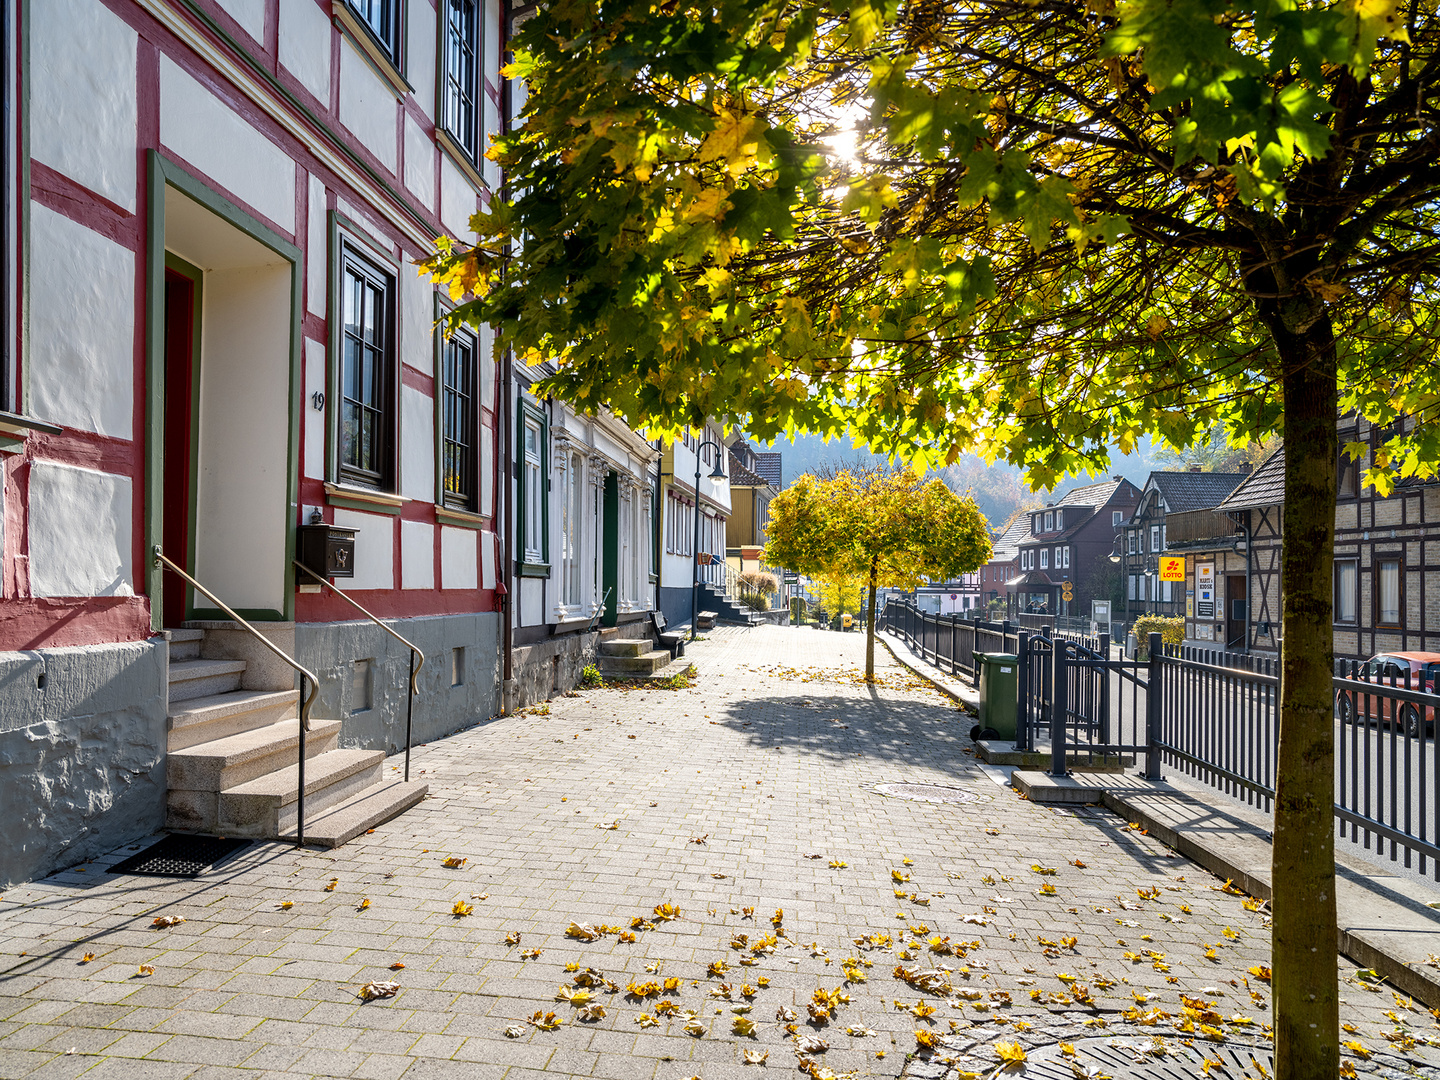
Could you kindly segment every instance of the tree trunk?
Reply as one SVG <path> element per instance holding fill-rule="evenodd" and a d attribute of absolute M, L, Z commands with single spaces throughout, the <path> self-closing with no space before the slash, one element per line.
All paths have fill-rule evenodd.
<path fill-rule="evenodd" d="M 865 678 L 867 682 L 874 683 L 874 677 L 876 598 L 878 575 L 878 556 L 874 556 L 871 561 L 868 580 L 869 596 L 867 615 L 866 671 Z"/>
<path fill-rule="evenodd" d="M 1336 359 L 1331 326 L 1322 316 L 1300 335 L 1275 334 L 1283 366 L 1285 460 L 1282 571 L 1283 613 L 1279 736 L 1272 858 L 1273 918 L 1272 955 L 1277 1080 L 1306 1080 L 1338 1074 L 1339 1036 L 1333 804 L 1334 784 L 1332 577 L 1338 452 Z"/>

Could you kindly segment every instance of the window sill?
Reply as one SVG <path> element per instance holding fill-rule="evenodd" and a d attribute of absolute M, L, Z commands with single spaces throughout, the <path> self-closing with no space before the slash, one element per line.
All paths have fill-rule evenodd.
<path fill-rule="evenodd" d="M 518 576 L 528 578 L 548 578 L 550 574 L 550 564 L 544 563 L 521 562 L 518 567 Z"/>
<path fill-rule="evenodd" d="M 399 516 L 406 499 L 399 495 L 361 487 L 327 482 L 325 488 L 327 505 L 350 509 L 382 513 L 394 516 Z"/>
<path fill-rule="evenodd" d="M 435 142 L 444 149 L 453 162 L 479 191 L 489 191 L 489 186 L 482 177 L 476 164 L 448 131 L 437 124 L 435 131 Z"/>
<path fill-rule="evenodd" d="M 58 434 L 62 430 L 60 426 L 35 418 L 0 410 L 0 452 L 19 452 L 23 447 L 25 440 L 31 433 Z"/>
<path fill-rule="evenodd" d="M 332 12 L 334 19 L 345 35 L 370 63 L 400 99 L 411 93 L 413 89 L 375 38 L 373 34 L 355 13 L 346 0 L 332 0 Z"/>
<path fill-rule="evenodd" d="M 475 513 L 437 504 L 436 509 L 436 517 L 438 522 L 442 524 L 479 530 L 485 529 L 489 523 L 489 519 Z"/>

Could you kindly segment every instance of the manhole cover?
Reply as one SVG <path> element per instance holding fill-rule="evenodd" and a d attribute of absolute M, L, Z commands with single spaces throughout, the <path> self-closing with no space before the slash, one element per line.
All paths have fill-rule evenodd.
<path fill-rule="evenodd" d="M 964 789 L 941 785 L 909 783 L 878 784 L 874 789 L 878 794 L 907 800 L 938 804 L 959 804 L 983 801 L 985 797 Z"/>
<path fill-rule="evenodd" d="M 1185 1046 L 1175 1039 L 1146 1036 L 1119 1036 L 1077 1039 L 1065 1045 L 1074 1046 L 1074 1056 L 1062 1055 L 1058 1045 L 1043 1046 L 1030 1051 L 1023 1074 L 1026 1080 L 1073 1080 L 1088 1076 L 1107 1076 L 1119 1080 L 1192 1080 L 1203 1075 L 1213 1078 L 1251 1078 L 1273 1075 L 1273 1052 L 1268 1046 L 1197 1041 L 1191 1046 Z M 1007 1075 L 1003 1069 L 993 1075 Z"/>
<path fill-rule="evenodd" d="M 142 851 L 109 868 L 107 873 L 193 878 L 251 844 L 251 840 L 178 834 L 171 834 Z"/>

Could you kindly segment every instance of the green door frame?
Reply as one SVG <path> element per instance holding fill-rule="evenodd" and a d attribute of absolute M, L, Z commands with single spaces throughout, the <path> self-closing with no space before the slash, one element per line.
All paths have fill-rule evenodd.
<path fill-rule="evenodd" d="M 168 187 L 176 190 L 291 263 L 291 311 L 289 343 L 290 378 L 283 586 L 284 603 L 281 609 L 235 609 L 244 618 L 262 621 L 286 621 L 294 619 L 294 559 L 298 496 L 300 428 L 300 404 L 303 394 L 303 341 L 302 336 L 304 252 L 156 150 L 148 150 L 148 205 L 145 316 L 146 402 L 145 435 L 145 540 L 146 588 L 150 599 L 152 629 L 163 629 L 163 575 L 150 554 L 163 537 L 164 401 L 164 278 L 167 261 L 165 245 L 165 209 Z M 190 504 L 193 553 L 195 501 L 192 493 Z"/>

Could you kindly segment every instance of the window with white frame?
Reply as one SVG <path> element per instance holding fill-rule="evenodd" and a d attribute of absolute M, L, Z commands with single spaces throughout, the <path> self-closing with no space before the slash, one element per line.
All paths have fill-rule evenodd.
<path fill-rule="evenodd" d="M 1049 548 L 1042 548 L 1040 551 L 1040 569 L 1044 570 L 1049 568 Z"/>
<path fill-rule="evenodd" d="M 1393 626 L 1400 626 L 1400 618 L 1402 594 L 1401 579 L 1401 562 L 1399 558 L 1381 558 L 1375 563 L 1376 625 Z"/>
<path fill-rule="evenodd" d="M 548 488 L 544 464 L 547 453 L 547 421 L 544 412 L 523 399 L 520 404 L 519 449 L 519 502 L 517 548 L 522 554 L 521 573 L 530 576 L 547 576 Z"/>
<path fill-rule="evenodd" d="M 1123 511 L 1112 511 L 1112 527 L 1118 527 L 1122 525 L 1124 521 L 1124 516 Z"/>
<path fill-rule="evenodd" d="M 1053 530 L 1054 526 L 1054 512 L 1046 512 L 1044 516 L 1044 531 L 1048 532 Z"/>
<path fill-rule="evenodd" d="M 1067 546 L 1062 549 L 1064 564 L 1064 568 L 1068 569 L 1071 565 L 1070 558 L 1070 548 Z"/>
<path fill-rule="evenodd" d="M 582 568 L 581 554 L 583 531 L 583 516 L 584 460 L 580 454 L 571 452 L 568 457 L 563 479 L 562 563 L 564 604 L 572 608 L 579 608 L 582 596 L 581 572 Z"/>
<path fill-rule="evenodd" d="M 1352 624 L 1357 621 L 1358 607 L 1358 565 L 1355 559 L 1335 560 L 1334 610 L 1335 622 Z"/>
<path fill-rule="evenodd" d="M 1061 530 L 1064 528 L 1063 521 L 1063 510 L 1057 510 L 1055 517 L 1055 526 L 1057 530 Z"/>
<path fill-rule="evenodd" d="M 1137 554 L 1138 538 L 1136 530 L 1127 530 L 1127 548 L 1128 554 Z"/>
<path fill-rule="evenodd" d="M 1129 574 L 1128 591 L 1128 600 L 1139 600 L 1139 575 Z"/>
<path fill-rule="evenodd" d="M 1158 552 L 1162 550 L 1161 529 L 1157 524 L 1150 527 L 1150 552 Z"/>

